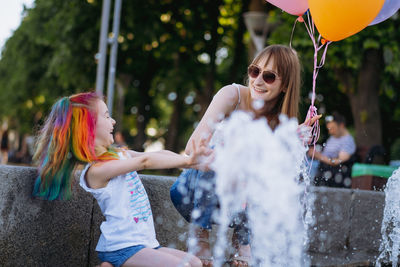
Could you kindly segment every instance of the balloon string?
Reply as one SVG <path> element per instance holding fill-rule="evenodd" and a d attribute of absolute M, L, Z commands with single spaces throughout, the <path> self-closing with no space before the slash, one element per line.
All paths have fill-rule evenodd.
<path fill-rule="evenodd" d="M 311 128 L 311 140 L 307 143 L 315 146 L 320 136 L 320 127 L 318 119 L 311 126 L 311 119 L 318 115 L 317 109 L 314 104 L 315 103 L 316 93 L 315 94 L 317 75 L 318 77 L 319 69 L 324 65 L 327 51 L 328 47 L 331 42 L 324 39 L 319 34 L 316 41 L 315 34 L 316 30 L 315 25 L 309 11 L 305 12 L 306 20 L 305 22 L 302 16 L 300 16 L 296 19 L 292 29 L 290 40 L 290 47 L 292 47 L 292 42 L 293 36 L 297 21 L 303 22 L 309 35 L 314 47 L 314 52 L 313 75 L 312 90 L 311 103 L 307 113 L 306 120 L 307 124 L 306 125 Z M 324 49 L 319 64 L 318 63 L 318 53 L 323 47 Z M 312 159 L 313 161 L 315 150 L 313 150 Z M 308 164 L 310 165 L 309 171 L 310 173 L 312 165 Z"/>
<path fill-rule="evenodd" d="M 317 109 L 314 104 L 316 96 L 315 89 L 316 91 L 316 82 L 319 71 L 325 63 L 326 55 L 328 47 L 331 42 L 324 39 L 319 34 L 317 40 L 316 40 L 315 36 L 315 25 L 311 17 L 309 12 L 307 12 L 306 17 L 307 19 L 304 24 L 312 42 L 314 47 L 314 61 L 313 74 L 312 89 L 311 103 L 306 116 L 307 126 L 311 126 L 311 140 L 308 144 L 313 144 L 314 148 L 320 136 L 320 125 L 318 120 L 311 125 L 311 119 L 318 115 Z M 313 152 L 311 159 L 311 165 L 309 161 L 309 173 L 311 172 L 312 164 L 314 157 L 315 149 Z M 318 65 L 318 52 L 323 48 L 324 49 Z"/>
<path fill-rule="evenodd" d="M 332 41 L 327 41 L 324 39 L 321 40 L 321 35 L 319 35 L 317 40 L 316 42 L 315 35 L 315 25 L 313 21 L 310 17 L 309 12 L 307 12 L 307 20 L 308 24 L 304 22 L 304 24 L 312 42 L 314 47 L 314 61 L 313 78 L 312 97 L 311 106 L 314 106 L 315 99 L 315 95 L 316 81 L 318 74 L 320 68 L 324 65 L 326 57 L 327 50 L 329 45 Z M 318 52 L 324 47 L 324 51 L 321 57 L 319 65 L 318 63 Z M 321 45 L 317 45 L 320 43 L 321 41 Z"/>
<path fill-rule="evenodd" d="M 296 19 L 292 28 L 292 30 L 290 38 L 289 47 L 292 48 L 292 43 L 294 32 L 296 25 L 296 24 L 298 20 L 299 19 Z"/>

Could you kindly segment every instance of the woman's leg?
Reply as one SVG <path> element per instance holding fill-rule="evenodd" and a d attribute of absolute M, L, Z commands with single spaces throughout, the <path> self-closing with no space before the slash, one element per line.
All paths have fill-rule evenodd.
<path fill-rule="evenodd" d="M 180 253 L 173 249 L 169 249 L 163 248 L 158 249 L 144 248 L 128 259 L 121 267 L 176 267 L 180 266 L 187 267 L 202 267 L 201 263 L 199 259 L 193 256 L 191 256 L 186 260 L 187 253 L 184 252 Z"/>
<path fill-rule="evenodd" d="M 243 244 L 239 242 L 239 239 L 235 233 L 234 233 L 232 237 L 232 244 L 236 252 L 235 253 L 232 257 L 231 261 L 233 266 L 241 267 L 245 267 L 250 266 L 251 260 L 251 249 L 250 244 Z"/>
<path fill-rule="evenodd" d="M 209 235 L 209 231 L 210 230 L 199 227 L 194 226 L 196 227 L 194 230 L 197 244 L 196 245 L 195 252 L 194 252 L 196 256 L 200 259 L 204 267 L 212 267 L 213 265 L 213 258 L 211 249 L 210 244 Z"/>
<path fill-rule="evenodd" d="M 234 218 L 231 226 L 233 226 L 232 244 L 235 250 L 235 254 L 231 257 L 231 262 L 233 266 L 242 267 L 246 267 L 250 265 L 251 259 L 250 235 L 250 231 L 248 223 L 247 215 L 245 211 L 238 213 L 236 217 Z"/>
<path fill-rule="evenodd" d="M 170 198 L 176 209 L 180 214 L 187 222 L 191 222 L 191 214 L 193 209 L 193 205 L 195 186 L 195 178 L 198 171 L 194 169 L 185 169 L 179 176 L 175 182 L 170 189 Z"/>
<path fill-rule="evenodd" d="M 211 171 L 207 172 L 191 169 L 187 169 L 179 176 L 177 180 L 171 188 L 170 192 L 172 202 L 177 210 L 188 222 L 192 222 L 195 229 L 195 236 L 197 240 L 197 244 L 194 252 L 200 259 L 205 267 L 212 266 L 212 255 L 209 242 L 209 230 L 211 228 L 213 213 L 217 208 L 218 200 L 215 191 L 215 173 Z M 196 215 L 192 213 L 194 209 L 196 211 Z"/>
<path fill-rule="evenodd" d="M 218 198 L 215 191 L 215 173 L 211 171 L 209 172 L 199 172 L 197 178 L 196 189 L 194 193 L 194 209 L 197 213 L 192 213 L 192 221 L 194 225 L 194 229 L 195 237 L 197 242 L 194 254 L 199 257 L 202 262 L 204 267 L 209 267 L 213 266 L 213 260 L 209 237 L 209 233 L 212 227 L 214 213 L 218 210 Z"/>
<path fill-rule="evenodd" d="M 218 199 L 215 190 L 215 173 L 212 171 L 205 172 L 193 169 L 186 169 L 180 175 L 170 189 L 170 194 L 171 200 L 178 212 L 184 217 L 186 221 L 195 223 L 195 224 L 207 229 L 211 229 L 212 218 L 213 212 L 217 209 Z M 193 210 L 196 210 L 196 216 L 192 216 Z"/>

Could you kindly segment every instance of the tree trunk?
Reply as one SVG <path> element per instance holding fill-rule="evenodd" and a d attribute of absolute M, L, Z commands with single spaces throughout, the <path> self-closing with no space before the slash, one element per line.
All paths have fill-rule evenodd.
<path fill-rule="evenodd" d="M 243 37 L 246 30 L 243 14 L 248 11 L 248 7 L 250 2 L 250 0 L 243 0 L 241 12 L 240 11 L 238 22 L 238 28 L 234 35 L 235 49 L 234 47 L 233 61 L 228 82 L 244 83 L 244 81 L 243 81 L 245 73 L 240 73 L 239 67 L 243 57 L 243 53 L 245 50 L 244 42 L 243 41 Z"/>
<path fill-rule="evenodd" d="M 215 0 L 213 1 L 209 1 L 210 5 L 208 10 L 210 10 L 209 14 L 210 18 L 213 18 L 212 24 L 212 28 L 210 29 L 211 35 L 211 41 L 206 44 L 206 51 L 210 58 L 209 70 L 207 72 L 205 79 L 206 83 L 204 88 L 198 92 L 199 98 L 199 103 L 201 106 L 200 116 L 203 116 L 209 105 L 211 101 L 214 94 L 215 88 L 214 83 L 215 85 L 216 61 L 215 63 L 216 58 L 216 54 L 220 38 L 218 33 L 219 21 L 218 22 L 219 14 L 219 7 L 223 1 L 219 0 Z"/>
<path fill-rule="evenodd" d="M 335 72 L 337 78 L 344 87 L 346 93 L 349 99 L 351 107 L 355 129 L 355 139 L 359 152 L 359 153 L 363 160 L 369 148 L 375 145 L 382 145 L 382 137 L 381 120 L 378 94 L 380 82 L 379 76 L 380 77 L 383 64 L 382 54 L 380 50 L 372 49 L 364 51 L 361 67 L 357 77 L 355 78 L 351 71 L 344 69 L 336 69 Z"/>
<path fill-rule="evenodd" d="M 265 10 L 265 1 L 261 0 L 251 0 L 250 4 L 249 5 L 249 11 L 259 11 L 264 12 Z"/>
<path fill-rule="evenodd" d="M 147 136 L 145 132 L 147 124 L 149 120 L 149 110 L 152 106 L 152 100 L 149 94 L 149 89 L 150 91 L 152 81 L 154 77 L 154 69 L 156 65 L 153 58 L 149 56 L 148 61 L 147 67 L 147 71 L 142 72 L 146 74 L 141 79 L 138 87 L 139 93 L 138 114 L 137 112 L 136 122 L 137 134 L 134 139 L 133 146 L 134 150 L 139 151 L 144 151 L 144 145 L 147 139 Z"/>
<path fill-rule="evenodd" d="M 118 131 L 122 132 L 123 128 L 123 118 L 125 103 L 125 92 L 126 88 L 129 88 L 129 84 L 131 83 L 132 79 L 132 75 L 125 74 L 121 74 L 116 81 L 117 100 L 116 102 L 114 119 L 116 120 L 116 125 L 115 130 Z"/>
<path fill-rule="evenodd" d="M 345 69 L 336 70 L 336 75 L 341 84 L 343 85 L 350 102 L 355 129 L 355 141 L 356 141 L 360 156 L 364 159 L 368 149 L 375 145 L 382 145 L 382 137 L 381 120 L 378 94 L 380 82 L 379 76 L 380 77 L 383 64 L 381 50 L 369 49 L 364 52 L 361 67 L 356 80 L 351 72 Z"/>
<path fill-rule="evenodd" d="M 150 86 L 150 84 L 142 84 L 144 85 L 140 85 L 138 89 L 139 89 L 140 101 L 138 105 L 138 111 L 136 121 L 137 134 L 134 139 L 133 146 L 134 150 L 139 151 L 144 151 L 144 144 L 147 138 L 145 133 L 146 127 L 148 121 L 148 117 L 146 115 L 146 105 L 150 105 L 150 100 L 148 94 L 148 86 Z"/>
<path fill-rule="evenodd" d="M 355 135 L 358 147 L 364 147 L 369 148 L 374 145 L 382 145 L 381 118 L 380 114 L 378 93 L 379 89 L 382 66 L 382 55 L 380 50 L 370 49 L 365 51 L 360 71 L 358 76 L 357 89 L 355 92 L 349 91 L 348 95 L 351 105 L 356 132 Z"/>
<path fill-rule="evenodd" d="M 178 89 L 177 92 L 177 97 L 173 103 L 173 112 L 171 116 L 168 128 L 168 130 L 165 143 L 165 148 L 168 150 L 175 151 L 173 152 L 178 152 L 179 144 L 178 139 L 179 135 L 180 123 L 182 112 L 183 107 L 182 90 Z"/>

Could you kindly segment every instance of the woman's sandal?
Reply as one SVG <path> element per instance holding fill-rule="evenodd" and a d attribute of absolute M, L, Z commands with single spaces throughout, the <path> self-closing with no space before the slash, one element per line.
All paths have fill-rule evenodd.
<path fill-rule="evenodd" d="M 212 255 L 208 256 L 202 255 L 196 255 L 201 261 L 205 267 L 212 267 L 214 259 Z M 204 238 L 198 237 L 197 240 L 198 243 L 203 242 L 201 243 L 206 243 L 209 248 L 210 254 L 211 252 L 209 239 L 208 238 Z"/>
<path fill-rule="evenodd" d="M 251 256 L 241 256 L 237 254 L 235 254 L 231 256 L 231 258 L 226 262 L 232 266 L 239 266 L 237 265 L 238 264 L 234 265 L 235 260 L 237 262 L 241 262 L 245 264 L 244 266 L 250 266 L 251 258 Z M 243 267 L 243 264 L 242 265 Z"/>

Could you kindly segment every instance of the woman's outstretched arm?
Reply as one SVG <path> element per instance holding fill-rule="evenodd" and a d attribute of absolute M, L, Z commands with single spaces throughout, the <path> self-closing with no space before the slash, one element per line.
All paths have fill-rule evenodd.
<path fill-rule="evenodd" d="M 191 145 L 192 140 L 199 142 L 203 139 L 208 139 L 214 131 L 215 124 L 221 121 L 232 112 L 235 108 L 238 102 L 239 96 L 236 87 L 233 85 L 227 85 L 220 89 L 213 99 L 206 111 L 201 120 L 188 141 L 185 151 L 188 155 L 191 151 Z"/>

